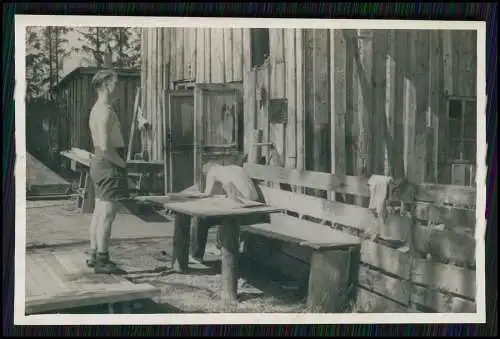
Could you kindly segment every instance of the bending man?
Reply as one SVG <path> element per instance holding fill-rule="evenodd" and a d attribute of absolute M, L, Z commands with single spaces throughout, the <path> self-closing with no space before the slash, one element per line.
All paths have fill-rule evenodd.
<path fill-rule="evenodd" d="M 224 194 L 234 199 L 243 198 L 250 200 L 256 201 L 260 200 L 258 192 L 252 181 L 242 167 L 247 157 L 245 156 L 238 160 L 236 165 L 232 165 L 224 166 L 212 163 L 206 164 L 203 168 L 203 173 L 206 173 L 206 179 L 205 192 L 213 194 Z M 208 238 L 208 232 L 210 227 L 221 225 L 221 221 L 216 218 L 193 218 L 193 222 L 191 228 L 190 253 L 190 263 L 202 263 Z M 243 224 L 258 223 L 262 223 L 268 221 L 268 216 L 264 215 L 260 215 L 252 217 L 246 217 Z M 218 230 L 216 246 L 220 249 L 221 244 Z"/>

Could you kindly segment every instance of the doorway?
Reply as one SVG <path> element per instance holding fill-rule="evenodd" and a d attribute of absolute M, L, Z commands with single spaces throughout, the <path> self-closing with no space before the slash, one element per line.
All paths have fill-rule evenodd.
<path fill-rule="evenodd" d="M 168 129 L 167 133 L 168 149 L 167 155 L 168 157 L 168 188 L 169 192 L 179 192 L 193 185 L 194 171 L 194 92 L 191 88 L 190 89 L 176 90 L 168 92 Z"/>

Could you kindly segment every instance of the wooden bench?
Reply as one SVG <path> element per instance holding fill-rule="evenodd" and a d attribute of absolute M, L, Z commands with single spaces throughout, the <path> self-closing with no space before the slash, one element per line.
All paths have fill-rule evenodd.
<path fill-rule="evenodd" d="M 429 312 L 475 312 L 475 242 L 474 238 L 476 193 L 474 188 L 459 186 L 427 184 L 417 185 L 411 198 L 402 192 L 392 195 L 389 205 L 399 206 L 390 212 L 384 224 L 377 227 L 377 237 L 373 237 L 373 225 L 378 223 L 374 213 L 353 197 L 360 197 L 366 200 L 369 196 L 368 178 L 334 175 L 325 173 L 247 164 L 245 168 L 249 176 L 256 181 L 266 203 L 287 210 L 287 215 L 275 215 L 269 224 L 252 225 L 241 230 L 246 240 L 244 255 L 274 267 L 297 279 L 307 280 L 308 286 L 308 306 L 314 310 L 329 312 L 340 310 L 346 301 L 335 297 L 336 290 L 345 291 L 355 284 L 355 298 L 351 304 L 355 312 L 394 313 L 422 311 Z M 269 182 L 276 186 L 283 183 L 291 187 L 306 188 L 341 194 L 345 199 L 336 201 L 267 186 L 261 182 Z M 342 289 L 331 282 L 337 272 L 343 276 Z M 318 302 L 316 295 L 322 296 L 330 301 Z M 358 259 L 352 253 L 357 246 L 360 251 Z"/>
<path fill-rule="evenodd" d="M 302 203 L 307 204 L 307 199 L 303 200 L 304 195 L 259 185 L 260 190 L 266 203 L 287 211 L 296 212 L 299 216 L 293 216 L 286 213 L 270 215 L 270 223 L 257 224 L 241 228 L 245 244 L 244 249 L 244 256 L 254 260 L 265 261 L 270 267 L 282 269 L 288 275 L 307 286 L 307 306 L 311 312 L 342 312 L 349 302 L 349 298 L 355 289 L 357 271 L 359 264 L 359 256 L 360 240 L 353 236 L 321 224 L 315 223 L 302 218 L 304 210 L 300 207 Z M 258 176 L 253 175 L 252 179 L 264 179 Z M 290 205 L 290 200 L 296 202 Z"/>

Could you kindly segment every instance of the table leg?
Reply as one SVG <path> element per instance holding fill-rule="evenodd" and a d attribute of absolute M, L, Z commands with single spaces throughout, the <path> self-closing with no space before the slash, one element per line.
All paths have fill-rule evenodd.
<path fill-rule="evenodd" d="M 189 237 L 189 235 L 191 218 L 189 216 L 179 213 L 175 213 L 173 246 L 172 265 L 173 270 L 180 273 L 186 273 L 188 266 Z"/>
<path fill-rule="evenodd" d="M 222 279 L 221 286 L 222 284 L 221 298 L 224 303 L 233 303 L 237 302 L 238 265 L 239 255 L 239 225 L 233 220 L 228 220 L 223 223 L 220 229 L 222 260 Z"/>

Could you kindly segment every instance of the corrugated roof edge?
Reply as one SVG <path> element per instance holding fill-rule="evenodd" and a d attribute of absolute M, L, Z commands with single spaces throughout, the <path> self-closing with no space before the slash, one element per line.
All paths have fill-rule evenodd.
<path fill-rule="evenodd" d="M 72 79 L 74 76 L 81 74 L 93 74 L 104 68 L 92 67 L 77 67 L 63 78 L 55 85 L 54 85 L 53 89 L 56 90 Z M 133 76 L 140 77 L 140 68 L 114 68 L 113 70 L 117 72 L 119 76 Z"/>

